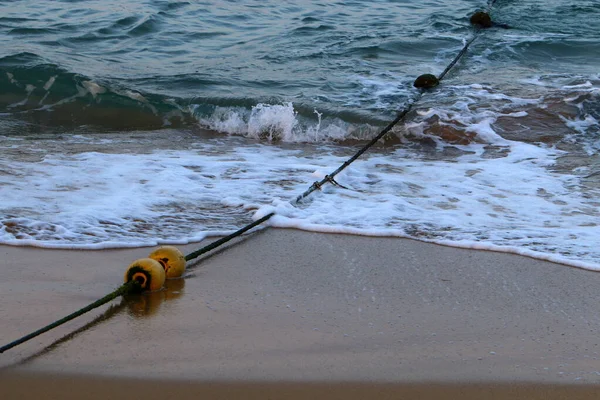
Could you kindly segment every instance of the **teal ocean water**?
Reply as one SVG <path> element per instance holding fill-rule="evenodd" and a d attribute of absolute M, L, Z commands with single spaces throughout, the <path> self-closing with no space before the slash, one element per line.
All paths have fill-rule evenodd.
<path fill-rule="evenodd" d="M 301 208 L 288 203 L 318 178 L 334 170 L 361 145 L 378 133 L 417 92 L 412 83 L 420 73 L 440 74 L 474 32 L 468 17 L 491 4 L 482 0 L 406 1 L 302 1 L 292 4 L 274 1 L 0 1 L 0 242 L 5 244 L 84 248 L 123 247 L 195 241 L 240 227 L 267 209 L 278 213 L 270 224 L 300 229 L 409 237 L 452 245 L 516 252 L 594 269 L 599 268 L 600 207 L 600 88 L 600 3 L 596 1 L 497 0 L 489 12 L 500 25 L 483 31 L 437 89 L 424 94 L 404 123 L 339 177 L 345 188 L 329 187 L 311 197 Z"/>

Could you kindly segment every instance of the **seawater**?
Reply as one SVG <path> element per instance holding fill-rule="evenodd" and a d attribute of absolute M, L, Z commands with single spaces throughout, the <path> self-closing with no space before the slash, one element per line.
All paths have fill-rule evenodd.
<path fill-rule="evenodd" d="M 302 1 L 291 4 L 275 1 L 40 1 L 0 1 L 0 243 L 55 248 L 105 248 L 187 243 L 232 231 L 271 211 L 277 212 L 268 225 L 314 231 L 412 238 L 454 246 L 512 252 L 595 270 L 600 269 L 600 158 L 600 30 L 600 2 L 497 0 L 490 12 L 495 21 L 508 26 L 484 30 L 436 90 L 425 93 L 402 123 L 336 178 L 343 187 L 328 185 L 297 205 L 289 203 L 313 183 L 334 170 L 378 132 L 418 93 L 411 83 L 422 73 L 440 74 L 474 33 L 468 22 L 472 12 L 489 7 L 487 1 Z"/>

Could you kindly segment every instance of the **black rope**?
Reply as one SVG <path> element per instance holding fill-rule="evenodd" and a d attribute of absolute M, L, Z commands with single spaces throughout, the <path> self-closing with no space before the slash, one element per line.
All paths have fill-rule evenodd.
<path fill-rule="evenodd" d="M 470 45 L 477 39 L 479 34 L 482 29 L 480 26 L 475 27 L 475 32 L 473 36 L 470 40 L 466 42 L 462 49 L 446 68 L 438 77 L 438 80 L 441 81 L 449 71 L 459 60 L 467 51 Z M 496 0 L 489 0 L 487 10 L 489 11 L 493 6 Z"/>
<path fill-rule="evenodd" d="M 352 190 L 347 187 L 339 183 L 332 177 L 328 175 L 326 177 L 328 181 L 329 182 L 336 186 L 347 190 Z"/>
<path fill-rule="evenodd" d="M 207 252 L 216 248 L 242 234 L 256 226 L 266 221 L 272 217 L 275 213 L 270 213 L 259 219 L 247 225 L 233 233 L 218 240 L 213 242 L 206 246 L 185 256 L 185 260 L 188 261 L 194 259 Z"/>
<path fill-rule="evenodd" d="M 35 331 L 1 347 L 0 348 L 0 354 L 12 348 L 38 336 L 69 321 L 105 304 L 122 295 L 132 292 L 138 283 L 134 279 L 122 285 L 118 288 L 104 297 L 77 311 L 42 328 Z"/>
<path fill-rule="evenodd" d="M 375 137 L 355 154 L 332 173 L 326 176 L 320 181 L 314 183 L 303 193 L 296 198 L 292 203 L 297 203 L 314 191 L 320 188 L 324 184 L 329 182 L 346 189 L 348 189 L 336 182 L 333 178 L 344 169 L 359 157 L 378 141 L 395 126 L 398 122 L 402 120 L 411 109 L 413 104 L 422 96 L 422 91 L 418 96 L 403 109 L 392 122 L 391 122 Z M 276 214 L 272 212 L 238 230 L 237 231 L 195 251 L 186 255 L 184 260 L 188 261 L 194 259 L 207 252 L 212 250 L 233 239 L 241 235 L 256 226 L 257 226 L 271 218 Z"/>
<path fill-rule="evenodd" d="M 0 367 L 0 373 L 5 370 L 26 364 L 39 357 L 49 353 L 65 342 L 72 339 L 81 333 L 82 333 L 119 313 L 123 309 L 126 304 L 126 300 L 122 300 L 120 303 L 111 305 L 101 314 L 92 320 L 74 331 L 68 333 L 42 349 L 31 355 L 12 364 Z"/>
<path fill-rule="evenodd" d="M 476 31 L 474 35 L 470 40 L 466 42 L 462 49 L 458 54 L 451 62 L 442 73 L 438 76 L 438 80 L 441 81 L 444 77 L 450 70 L 459 60 L 467 51 L 470 44 L 474 42 L 477 39 L 480 28 L 476 28 Z"/>
<path fill-rule="evenodd" d="M 331 181 L 334 177 L 347 167 L 376 143 L 407 115 L 416 101 L 418 101 L 423 92 L 421 91 L 413 101 L 409 102 L 407 106 L 398 114 L 396 118 L 385 127 L 380 133 L 364 146 L 356 153 L 333 172 L 331 174 L 327 175 L 320 181 L 314 183 L 303 193 L 295 199 L 296 204 L 326 183 Z"/>

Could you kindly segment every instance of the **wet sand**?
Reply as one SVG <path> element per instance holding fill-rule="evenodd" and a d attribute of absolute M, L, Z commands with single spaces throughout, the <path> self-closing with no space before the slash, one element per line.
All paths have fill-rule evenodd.
<path fill-rule="evenodd" d="M 180 397 L 202 392 L 213 398 L 295 398 L 291 395 L 326 398 L 394 397 L 401 393 L 422 399 L 467 398 L 596 398 L 600 390 L 599 332 L 600 274 L 514 255 L 452 248 L 396 238 L 374 238 L 270 229 L 251 236 L 193 265 L 186 279 L 169 281 L 165 291 L 117 300 L 0 355 L 0 398 L 36 397 L 36 393 L 60 398 L 91 393 L 133 393 L 146 390 L 147 398 Z M 150 248 L 100 251 L 68 251 L 4 246 L 0 248 L 2 259 L 0 334 L 3 345 L 92 302 L 119 286 L 127 264 L 149 253 Z M 204 243 L 181 246 L 184 254 L 201 247 Z"/>

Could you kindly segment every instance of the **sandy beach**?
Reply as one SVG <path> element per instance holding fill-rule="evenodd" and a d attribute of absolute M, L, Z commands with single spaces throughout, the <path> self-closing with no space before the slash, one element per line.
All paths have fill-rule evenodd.
<path fill-rule="evenodd" d="M 600 393 L 599 335 L 600 274 L 509 254 L 458 249 L 402 239 L 311 233 L 292 230 L 268 229 L 249 236 L 191 265 L 185 279 L 168 281 L 165 291 L 119 299 L 0 355 L 0 398 L 32 398 L 42 393 L 49 398 L 118 398 L 143 393 L 145 398 L 184 398 L 203 392 L 213 398 L 358 398 L 375 395 L 379 398 L 393 398 L 400 393 L 423 399 L 465 398 L 592 399 Z M 4 246 L 0 248 L 4 276 L 1 282 L 0 335 L 3 345 L 91 303 L 119 286 L 128 263 L 149 253 L 149 248 L 99 251 L 70 251 Z M 179 247 L 186 253 L 203 246 L 206 242 Z"/>

